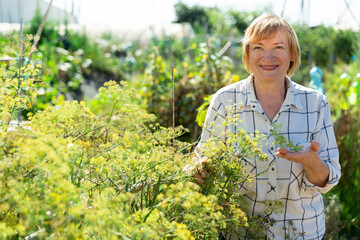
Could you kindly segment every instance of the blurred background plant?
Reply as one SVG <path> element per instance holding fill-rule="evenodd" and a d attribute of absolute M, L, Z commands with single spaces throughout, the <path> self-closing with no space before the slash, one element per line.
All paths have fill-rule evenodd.
<path fill-rule="evenodd" d="M 22 111 L 31 109 L 34 104 L 34 100 L 39 92 L 39 88 L 43 86 L 39 77 L 42 66 L 29 64 L 29 56 L 36 50 L 32 43 L 33 39 L 35 42 L 39 37 L 35 35 L 35 41 L 33 35 L 27 35 L 25 41 L 22 37 L 16 36 L 10 41 L 10 46 L 9 50 L 12 50 L 8 54 L 14 58 L 9 58 L 8 64 L 4 64 L 0 66 L 0 106 L 1 110 L 0 121 L 0 126 L 2 130 L 7 130 L 10 124 L 11 120 L 20 121 Z"/>
<path fill-rule="evenodd" d="M 360 170 L 359 166 L 360 162 L 360 107 L 359 103 L 360 99 L 360 72 L 359 74 L 360 61 L 357 57 L 353 57 L 348 64 L 343 63 L 335 66 L 333 72 L 329 72 L 326 78 L 328 82 L 326 83 L 327 95 L 333 114 L 335 121 L 334 126 L 340 153 L 340 160 L 342 168 L 342 178 L 338 186 L 326 195 L 326 200 L 328 208 L 328 212 L 327 220 L 331 226 L 328 229 L 328 234 L 330 239 L 346 238 L 352 238 L 356 239 L 360 232 L 360 210 L 359 205 L 356 199 L 360 192 L 360 180 L 359 178 Z"/>

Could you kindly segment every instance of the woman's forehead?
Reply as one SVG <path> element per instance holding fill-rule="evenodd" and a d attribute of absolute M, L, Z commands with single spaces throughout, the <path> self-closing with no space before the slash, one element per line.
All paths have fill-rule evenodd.
<path fill-rule="evenodd" d="M 274 38 L 276 38 L 286 40 L 287 43 L 288 41 L 288 37 L 284 30 L 278 29 L 277 30 L 271 31 L 267 31 L 262 33 L 254 34 L 251 40 L 251 43 L 258 42 L 266 40 L 270 40 Z"/>

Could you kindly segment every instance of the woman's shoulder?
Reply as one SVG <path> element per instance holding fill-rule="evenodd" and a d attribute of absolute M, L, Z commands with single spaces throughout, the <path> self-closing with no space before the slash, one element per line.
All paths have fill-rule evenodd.
<path fill-rule="evenodd" d="M 224 96 L 237 94 L 241 94 L 241 93 L 245 94 L 247 90 L 247 87 L 248 79 L 244 79 L 239 81 L 223 87 L 218 90 L 215 94 L 215 95 L 220 96 Z"/>
<path fill-rule="evenodd" d="M 292 81 L 290 81 L 292 85 L 292 88 L 294 92 L 294 97 L 297 98 L 298 98 L 304 103 L 310 104 L 311 103 L 313 104 L 317 102 L 317 103 L 321 104 L 322 103 L 326 103 L 327 101 L 326 96 L 321 92 L 312 88 L 304 86 Z"/>
<path fill-rule="evenodd" d="M 325 95 L 321 92 L 315 89 L 302 85 L 290 80 L 291 84 L 292 84 L 295 91 L 300 94 L 305 94 L 312 95 L 320 97 L 325 97 Z"/>

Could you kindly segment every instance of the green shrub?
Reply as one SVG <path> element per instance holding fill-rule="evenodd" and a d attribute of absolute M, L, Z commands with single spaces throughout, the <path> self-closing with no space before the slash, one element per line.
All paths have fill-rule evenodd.
<path fill-rule="evenodd" d="M 360 193 L 360 184 L 359 180 L 360 168 L 360 154 L 359 150 L 360 146 L 360 132 L 359 128 L 360 120 L 360 109 L 359 104 L 360 96 L 359 92 L 360 88 L 359 59 L 346 64 L 336 65 L 333 73 L 327 73 L 325 76 L 327 81 L 325 87 L 330 106 L 333 112 L 334 127 L 340 154 L 340 162 L 342 169 L 342 176 L 338 185 L 330 192 L 326 196 L 327 225 L 330 225 L 327 229 L 327 237 L 330 239 L 349 239 L 360 235 L 360 230 L 359 226 L 360 218 L 360 210 L 357 197 Z"/>
<path fill-rule="evenodd" d="M 220 232 L 224 233 L 238 229 L 258 229 L 253 232 L 257 236 L 264 234 L 260 230 L 264 223 L 261 219 L 249 223 L 240 200 L 241 196 L 234 192 L 233 179 L 229 180 L 227 176 L 241 178 L 236 181 L 249 181 L 241 173 L 240 158 L 227 148 L 212 146 L 208 153 L 223 152 L 220 156 L 211 155 L 206 170 L 210 172 L 218 167 L 224 171 L 213 171 L 209 176 L 209 184 L 199 186 L 193 177 L 194 171 L 183 172 L 184 165 L 193 164 L 195 155 L 191 151 L 192 145 L 176 140 L 186 131 L 182 127 L 170 128 L 162 127 L 158 124 L 152 124 L 154 117 L 143 109 L 139 95 L 124 83 L 120 85 L 113 81 L 106 83 L 94 100 L 90 102 L 88 108 L 84 102 L 72 102 L 64 101 L 29 115 L 29 121 L 19 125 L 17 129 L 9 128 L 9 120 L 16 118 L 13 113 L 13 109 L 26 108 L 31 91 L 23 91 L 6 84 L 14 80 L 22 86 L 30 79 L 37 79 L 39 72 L 35 71 L 30 76 L 27 71 L 33 69 L 29 66 L 16 70 L 15 64 L 1 70 L 2 100 L 9 100 L 1 109 L 1 113 L 9 119 L 2 123 L 0 135 L 0 235 L 2 239 L 36 238 L 79 239 L 85 238 L 106 239 L 114 238 L 131 239 L 217 239 Z M 240 141 L 244 149 L 243 154 L 263 155 L 257 145 L 258 139 L 252 139 L 244 133 L 229 139 L 233 141 Z M 33 81 L 26 85 L 28 90 L 36 87 Z M 231 146 L 232 142 L 226 142 L 224 146 Z M 14 71 L 19 75 L 14 78 Z"/>

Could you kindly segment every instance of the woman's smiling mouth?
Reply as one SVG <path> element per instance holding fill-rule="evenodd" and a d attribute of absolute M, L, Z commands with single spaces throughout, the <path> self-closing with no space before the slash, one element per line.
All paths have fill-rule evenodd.
<path fill-rule="evenodd" d="M 270 71 L 274 70 L 280 66 L 278 65 L 260 65 L 261 68 L 266 71 Z"/>

